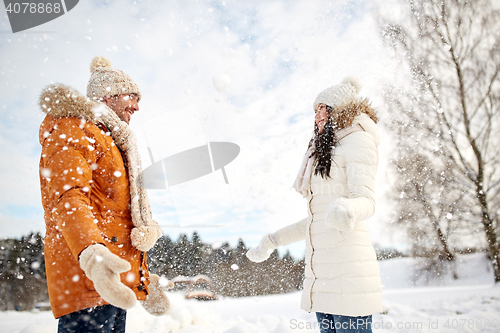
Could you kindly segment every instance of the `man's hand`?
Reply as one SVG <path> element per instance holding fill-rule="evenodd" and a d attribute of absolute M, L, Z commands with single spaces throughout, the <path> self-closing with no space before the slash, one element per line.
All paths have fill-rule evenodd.
<path fill-rule="evenodd" d="M 120 273 L 125 272 L 131 269 L 130 263 L 123 259 L 112 253 L 103 245 L 99 244 L 95 244 L 89 246 L 81 252 L 79 262 L 82 269 L 88 278 L 92 281 L 97 292 L 105 301 L 117 307 L 124 309 L 128 309 L 134 306 L 136 302 L 136 295 L 131 289 L 123 284 L 120 279 Z"/>

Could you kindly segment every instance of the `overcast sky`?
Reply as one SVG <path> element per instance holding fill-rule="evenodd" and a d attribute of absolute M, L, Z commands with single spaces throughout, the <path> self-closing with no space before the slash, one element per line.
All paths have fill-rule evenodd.
<path fill-rule="evenodd" d="M 143 96 L 139 111 L 132 117 L 131 126 L 137 134 L 144 168 L 152 164 L 147 148 L 151 149 L 155 161 L 211 141 L 233 142 L 241 148 L 239 156 L 225 168 L 229 183 L 225 184 L 222 171 L 164 190 L 149 190 L 154 216 L 163 227 L 164 233 L 176 240 L 181 232 L 190 235 L 197 229 L 203 241 L 215 243 L 229 241 L 233 246 L 240 237 L 249 245 L 256 245 L 262 235 L 307 217 L 306 201 L 291 188 L 313 130 L 313 101 L 320 91 L 339 82 L 347 75 L 356 75 L 364 85 L 360 95 L 368 97 L 384 120 L 382 92 L 384 84 L 394 81 L 401 71 L 390 50 L 383 46 L 377 29 L 375 15 L 377 4 L 372 1 L 272 1 L 91 1 L 82 1 L 71 11 L 52 21 L 24 32 L 12 34 L 4 6 L 0 11 L 0 176 L 0 237 L 17 237 L 32 231 L 45 231 L 40 196 L 38 166 L 41 147 L 38 141 L 38 128 L 44 117 L 37 103 L 43 87 L 54 82 L 64 83 L 85 94 L 91 59 L 97 55 L 107 56 L 114 66 L 128 73 L 140 87 Z M 387 170 L 387 153 L 390 149 L 390 135 L 382 129 L 381 160 L 377 181 L 377 213 L 368 224 L 374 241 L 390 245 L 402 241 L 388 236 L 391 232 L 386 223 L 390 216 L 391 207 L 386 198 L 390 182 Z M 385 2 L 381 12 L 397 20 L 405 20 L 405 13 L 392 3 Z M 288 247 L 296 257 L 304 254 L 303 244 Z"/>

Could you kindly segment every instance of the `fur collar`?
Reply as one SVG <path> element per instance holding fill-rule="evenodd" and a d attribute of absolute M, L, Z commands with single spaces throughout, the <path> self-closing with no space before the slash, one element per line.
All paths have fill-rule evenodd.
<path fill-rule="evenodd" d="M 84 119 L 89 122 L 96 124 L 100 122 L 99 115 L 92 110 L 97 109 L 102 109 L 98 106 L 105 105 L 103 104 L 89 99 L 70 87 L 59 83 L 47 86 L 43 91 L 40 97 L 40 106 L 43 112 L 56 119 L 67 117 L 74 117 Z"/>
<path fill-rule="evenodd" d="M 378 117 L 375 111 L 371 106 L 371 103 L 366 99 L 362 99 L 364 100 L 353 101 L 347 104 L 334 108 L 331 117 L 332 119 L 332 123 L 337 125 L 337 128 L 341 129 L 349 127 L 353 124 L 355 118 L 361 114 L 365 114 L 369 116 L 374 123 L 378 123 Z"/>

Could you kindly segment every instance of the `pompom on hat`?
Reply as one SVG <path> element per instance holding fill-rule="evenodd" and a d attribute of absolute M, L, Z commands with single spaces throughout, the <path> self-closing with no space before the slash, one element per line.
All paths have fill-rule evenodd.
<path fill-rule="evenodd" d="M 319 93 L 314 102 L 313 107 L 315 111 L 317 104 L 324 104 L 333 108 L 347 104 L 353 101 L 358 100 L 358 94 L 362 87 L 362 86 L 358 78 L 352 76 L 348 76 L 343 80 L 341 84 L 335 85 L 328 88 Z"/>
<path fill-rule="evenodd" d="M 93 100 L 99 100 L 107 96 L 114 96 L 124 94 L 136 94 L 140 100 L 141 94 L 137 84 L 133 81 L 131 77 L 119 69 L 112 67 L 110 60 L 102 56 L 96 56 L 91 60 L 90 68 L 91 76 L 87 88 L 87 97 Z"/>

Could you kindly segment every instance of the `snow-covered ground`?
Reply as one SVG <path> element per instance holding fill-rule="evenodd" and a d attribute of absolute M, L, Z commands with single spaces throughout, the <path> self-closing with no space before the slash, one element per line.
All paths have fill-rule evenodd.
<path fill-rule="evenodd" d="M 406 258 L 388 260 L 380 262 L 383 283 L 384 313 L 373 316 L 373 332 L 500 332 L 500 285 L 493 285 L 493 274 L 489 263 L 484 254 L 461 255 L 456 265 L 458 280 L 453 280 L 449 274 L 430 280 L 419 268 L 419 263 L 412 259 Z M 169 293 L 172 306 L 169 314 L 162 317 L 150 316 L 139 304 L 128 312 L 127 323 L 127 332 L 160 333 L 176 332 L 183 333 L 203 333 L 207 332 L 246 333 L 320 332 L 314 314 L 300 310 L 300 291 L 290 294 L 240 298 L 222 298 L 218 301 L 202 302 L 194 300 L 186 300 L 181 293 Z M 13 333 L 22 332 L 45 333 L 57 331 L 57 323 L 50 312 L 10 312 L 0 312 L 0 332 Z"/>

